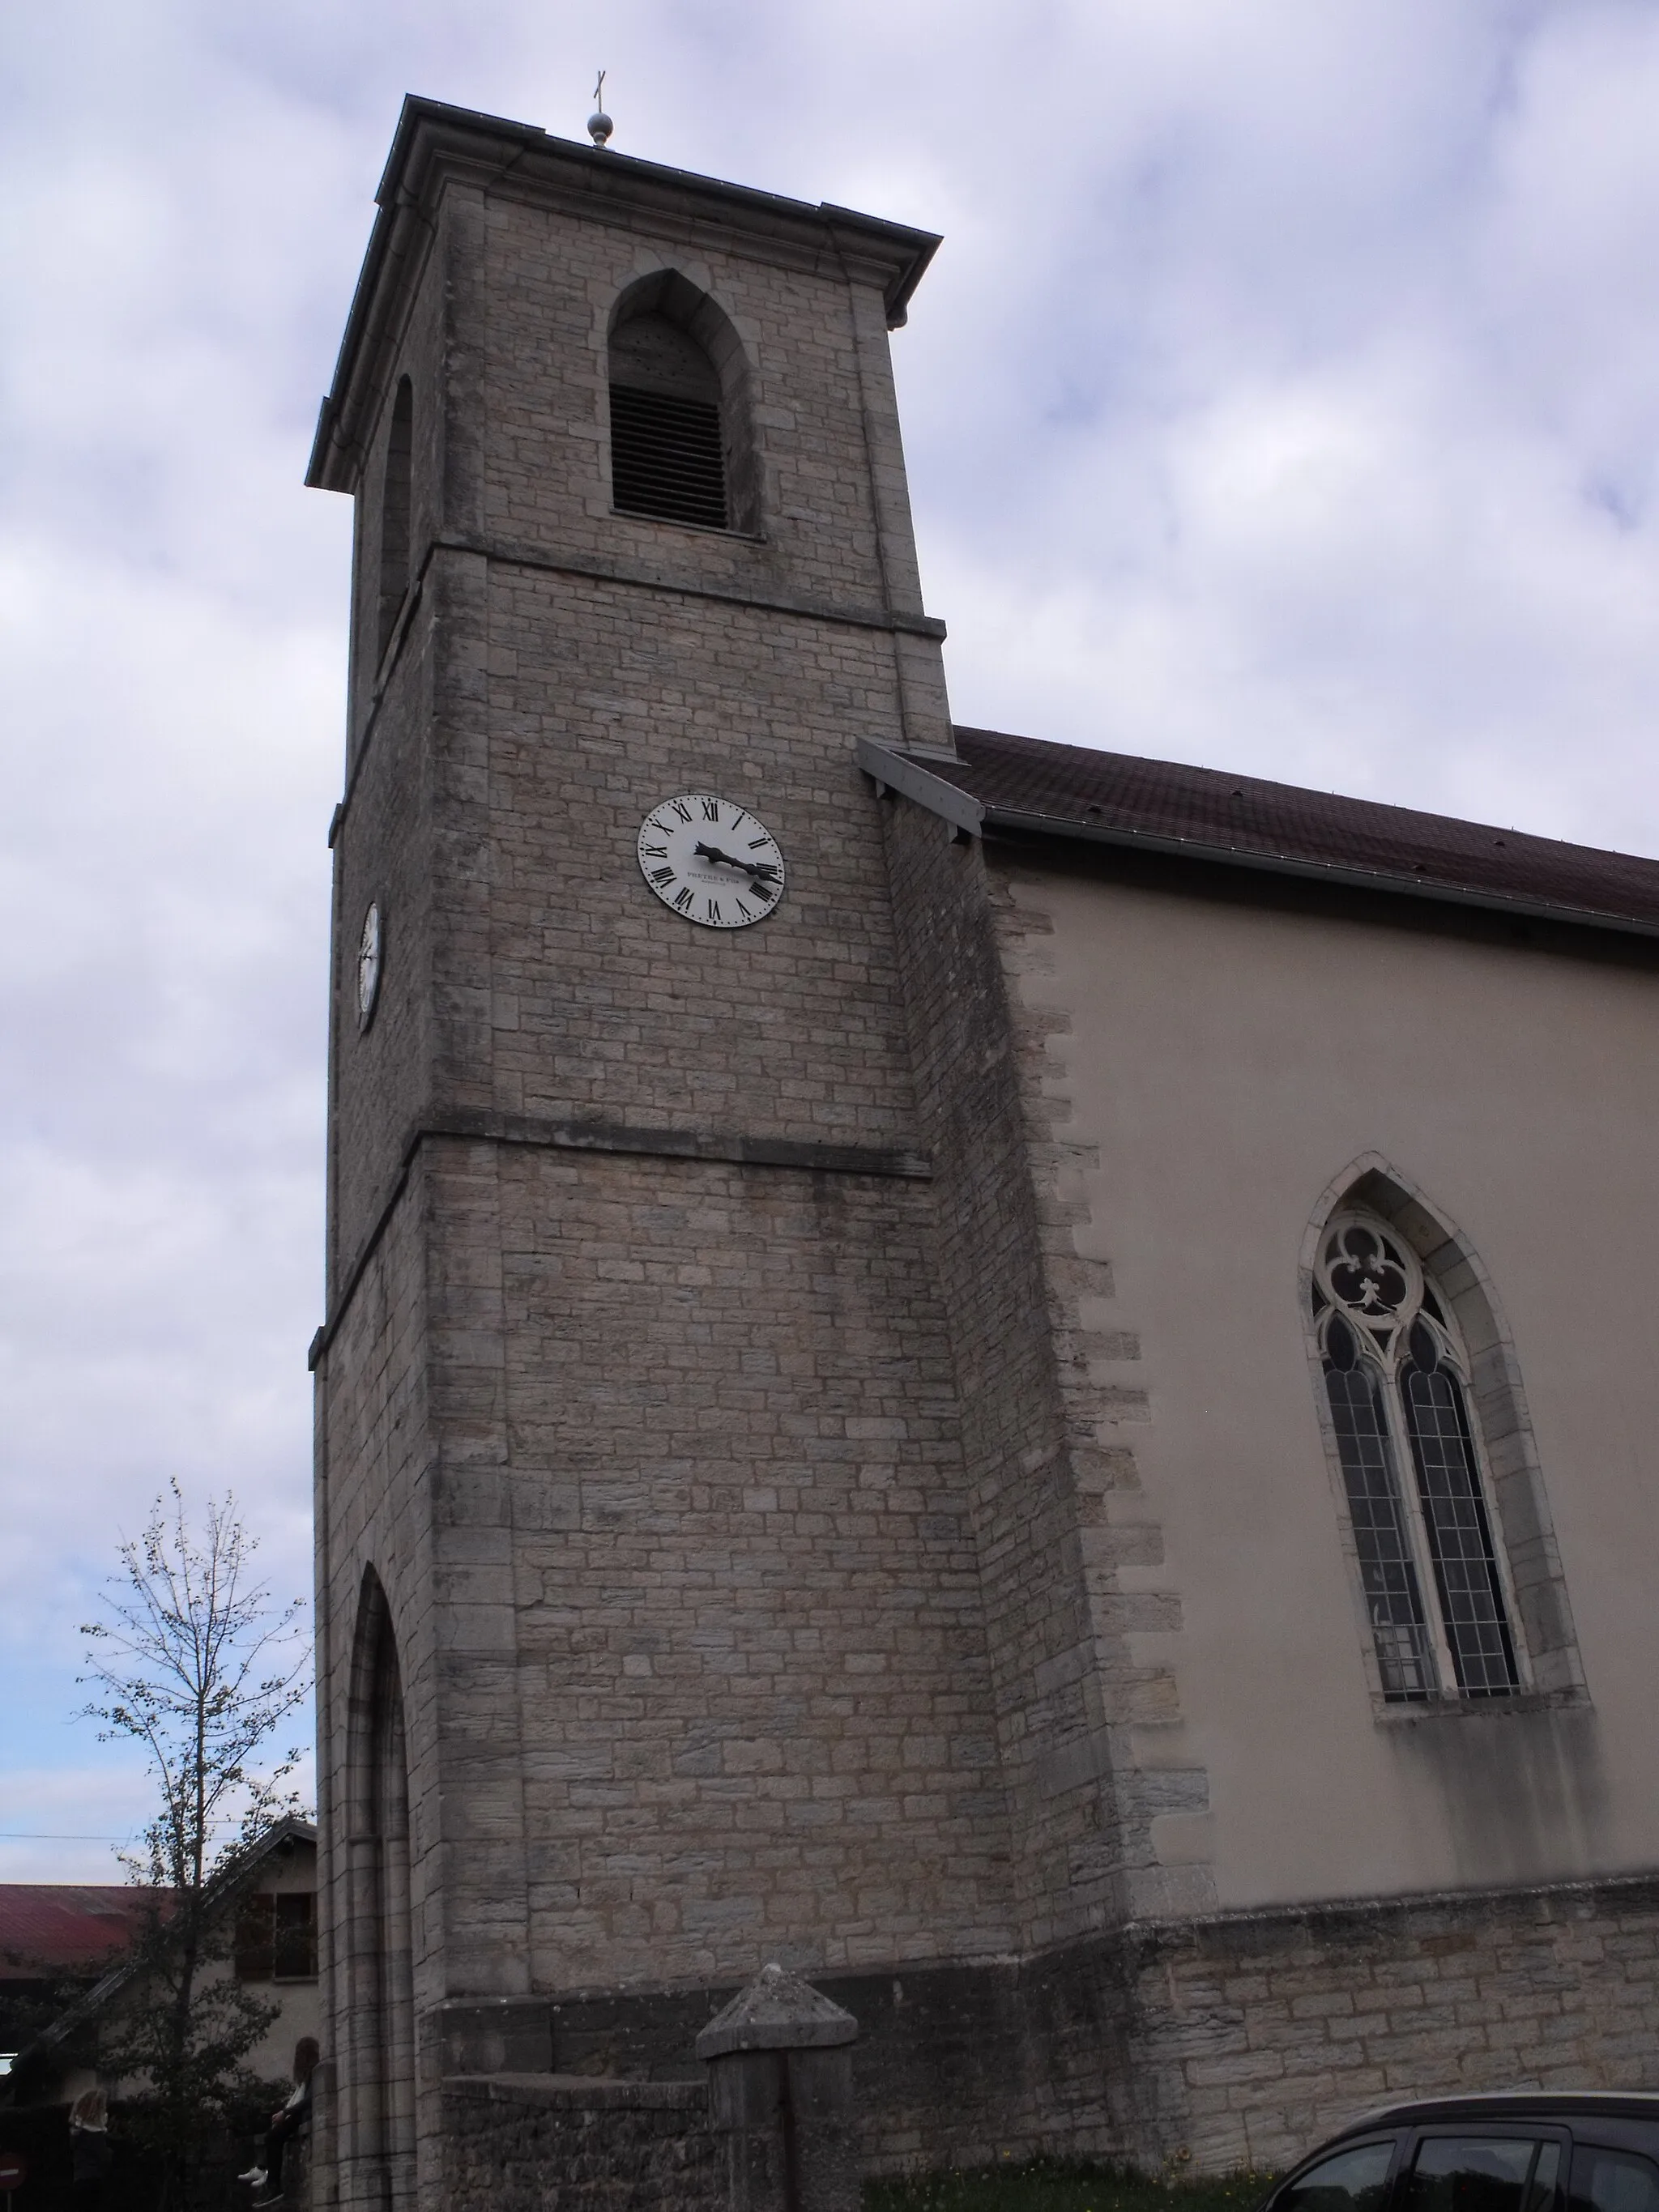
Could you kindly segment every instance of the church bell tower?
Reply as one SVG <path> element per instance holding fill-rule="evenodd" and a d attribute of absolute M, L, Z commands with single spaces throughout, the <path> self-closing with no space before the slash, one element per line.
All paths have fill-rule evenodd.
<path fill-rule="evenodd" d="M 981 1955 L 1007 1945 L 1008 1846 L 988 1736 L 988 1668 L 952 1437 L 954 1376 L 927 1261 L 927 1164 L 918 1137 L 877 795 L 854 761 L 859 741 L 951 756 L 939 625 L 922 611 L 887 344 L 937 241 L 902 226 L 702 179 L 424 100 L 404 104 L 308 480 L 356 501 L 348 758 L 336 819 L 326 1321 L 316 1337 L 319 1685 L 335 2175 L 342 2204 L 434 2198 L 446 2075 L 567 2069 L 582 2004 L 630 2005 L 647 2041 L 652 2005 L 738 1984 L 771 1957 L 818 1976 Z"/>

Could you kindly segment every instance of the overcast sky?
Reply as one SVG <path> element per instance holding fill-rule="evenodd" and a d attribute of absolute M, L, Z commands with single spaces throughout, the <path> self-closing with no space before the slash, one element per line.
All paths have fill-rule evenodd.
<path fill-rule="evenodd" d="M 894 343 L 928 605 L 944 617 L 958 720 L 1285 778 L 1644 852 L 1659 852 L 1651 738 L 1659 691 L 1659 6 L 1648 0 L 56 0 L 0 11 L 0 629 L 7 802 L 0 830 L 0 1879 L 112 1879 L 111 1845 L 147 1808 L 142 1782 L 76 1723 L 76 1622 L 166 1478 L 240 1498 L 279 1592 L 308 1584 L 309 1337 L 319 1316 L 327 820 L 339 787 L 349 507 L 301 483 L 401 95 L 410 89 L 580 136 L 602 64 L 618 150 L 941 230 L 946 240 Z"/>

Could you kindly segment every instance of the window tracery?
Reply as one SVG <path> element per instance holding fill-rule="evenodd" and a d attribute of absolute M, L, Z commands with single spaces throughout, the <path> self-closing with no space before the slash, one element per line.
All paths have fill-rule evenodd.
<path fill-rule="evenodd" d="M 1422 1701 L 1443 1696 L 1489 1698 L 1514 1694 L 1522 1680 L 1502 1566 L 1492 1526 L 1470 1396 L 1468 1363 L 1448 1315 L 1409 1244 L 1379 1218 L 1349 1212 L 1328 1223 L 1320 1244 L 1311 1297 L 1326 1387 L 1382 1690 L 1390 1701 Z"/>

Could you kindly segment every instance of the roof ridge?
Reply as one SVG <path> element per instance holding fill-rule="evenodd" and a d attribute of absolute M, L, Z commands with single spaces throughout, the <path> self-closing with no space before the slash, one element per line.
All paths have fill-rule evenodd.
<path fill-rule="evenodd" d="M 1436 824 L 1466 832 L 1474 830 L 1504 840 L 1515 839 L 1566 854 L 1594 855 L 1659 870 L 1659 857 L 1551 836 L 1537 831 L 1406 805 L 1403 802 L 1286 782 L 1245 770 L 1214 768 L 1202 763 L 1167 760 L 973 726 L 955 725 L 957 741 L 979 739 L 1040 753 L 1066 756 L 1079 763 L 1121 763 L 1158 774 L 1190 776 L 1217 784 L 1230 782 L 1250 786 L 1253 791 L 1328 807 L 1352 808 L 1406 822 Z"/>

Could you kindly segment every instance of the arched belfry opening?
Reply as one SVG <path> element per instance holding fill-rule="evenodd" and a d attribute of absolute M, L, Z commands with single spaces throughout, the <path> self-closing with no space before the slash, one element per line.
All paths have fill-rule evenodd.
<path fill-rule="evenodd" d="M 412 469 L 412 427 L 413 401 L 411 380 L 405 374 L 397 386 L 389 430 L 381 511 L 377 638 L 377 659 L 384 656 L 410 581 Z"/>
<path fill-rule="evenodd" d="M 638 281 L 621 295 L 610 322 L 608 358 L 613 507 L 620 514 L 708 528 L 752 531 L 758 526 L 758 504 L 749 420 L 747 365 L 741 343 L 727 318 L 709 297 L 678 273 L 668 270 Z"/>
<path fill-rule="evenodd" d="M 349 1993 L 348 2046 L 341 2054 L 342 2160 L 350 2171 L 343 2200 L 396 2209 L 413 2203 L 415 2143 L 415 2059 L 408 1761 L 401 1674 L 389 1607 L 379 1577 L 368 1569 L 362 1586 L 350 1690 L 346 1843 L 348 1890 L 344 1971 Z"/>

